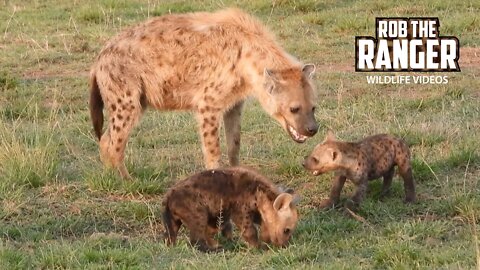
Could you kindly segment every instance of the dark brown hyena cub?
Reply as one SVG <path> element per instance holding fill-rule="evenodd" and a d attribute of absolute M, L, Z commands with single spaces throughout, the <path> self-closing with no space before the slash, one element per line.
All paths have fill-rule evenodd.
<path fill-rule="evenodd" d="M 177 233 L 182 224 L 189 229 L 191 243 L 203 251 L 214 251 L 221 248 L 213 238 L 220 230 L 225 237 L 231 237 L 231 220 L 239 229 L 243 238 L 250 246 L 257 247 L 261 246 L 257 233 L 256 225 L 260 226 L 260 238 L 263 242 L 272 244 L 276 246 L 286 246 L 296 226 L 298 219 L 296 204 L 296 196 L 291 193 L 282 192 L 269 180 L 253 170 L 242 167 L 234 167 L 225 169 L 203 171 L 188 178 L 178 183 L 168 191 L 163 203 L 164 207 L 163 222 L 166 229 L 166 240 L 168 245 L 176 243 Z"/>
<path fill-rule="evenodd" d="M 368 137 L 361 141 L 357 142 L 347 142 L 337 141 L 333 132 L 329 131 L 325 139 L 321 144 L 317 145 L 311 154 L 304 161 L 303 166 L 315 175 L 335 171 L 335 175 L 332 182 L 332 187 L 329 198 L 323 201 L 319 207 L 324 208 L 333 206 L 338 203 L 341 191 L 346 180 L 349 179 L 357 186 L 356 191 L 347 206 L 358 206 L 363 200 L 367 190 L 368 181 L 383 177 L 383 185 L 381 196 L 382 197 L 388 194 L 394 174 L 394 168 L 398 165 L 398 171 L 404 180 L 405 196 L 405 202 L 415 202 L 415 187 L 410 159 L 410 152 L 408 147 L 403 140 L 390 135 L 382 134 Z"/>

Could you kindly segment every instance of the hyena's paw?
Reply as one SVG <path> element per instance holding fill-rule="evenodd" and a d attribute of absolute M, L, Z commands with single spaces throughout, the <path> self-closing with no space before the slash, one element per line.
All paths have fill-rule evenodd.
<path fill-rule="evenodd" d="M 269 245 L 265 243 L 261 243 L 258 247 L 258 249 L 266 251 L 270 249 Z"/>
<path fill-rule="evenodd" d="M 408 196 L 404 199 L 404 203 L 408 204 L 412 204 L 416 202 L 416 199 L 414 195 L 412 196 Z"/>
<path fill-rule="evenodd" d="M 351 199 L 347 199 L 347 201 L 345 203 L 345 208 L 349 208 L 347 209 L 354 211 L 358 210 L 359 206 L 360 206 L 358 202 L 355 202 L 355 201 Z"/>
<path fill-rule="evenodd" d="M 390 189 L 382 191 L 381 192 L 379 196 L 379 200 L 383 202 L 388 196 L 389 198 L 391 194 Z"/>
<path fill-rule="evenodd" d="M 213 253 L 220 252 L 224 251 L 224 249 L 222 245 L 217 245 L 213 247 L 209 247 L 207 251 L 205 252 Z"/>
<path fill-rule="evenodd" d="M 324 199 L 324 201 L 323 199 L 319 205 L 319 208 L 322 209 L 329 209 L 333 207 L 334 207 L 334 202 L 330 199 Z"/>
<path fill-rule="evenodd" d="M 213 252 L 217 252 L 223 250 L 223 247 L 216 242 L 216 241 L 212 239 L 208 239 L 207 241 L 202 240 L 192 243 L 195 248 L 196 248 L 200 251 L 207 253 Z"/>

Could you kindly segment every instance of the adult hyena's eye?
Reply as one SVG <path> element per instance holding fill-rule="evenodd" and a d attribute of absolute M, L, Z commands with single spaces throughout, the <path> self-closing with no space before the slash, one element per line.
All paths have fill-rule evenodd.
<path fill-rule="evenodd" d="M 312 158 L 312 162 L 315 162 L 313 163 L 318 164 L 318 162 L 319 162 L 317 158 L 313 157 Z"/>
<path fill-rule="evenodd" d="M 284 230 L 284 234 L 288 235 L 291 231 L 289 228 L 285 228 Z"/>
<path fill-rule="evenodd" d="M 290 112 L 294 114 L 299 112 L 300 108 L 301 107 L 291 107 L 290 110 Z"/>

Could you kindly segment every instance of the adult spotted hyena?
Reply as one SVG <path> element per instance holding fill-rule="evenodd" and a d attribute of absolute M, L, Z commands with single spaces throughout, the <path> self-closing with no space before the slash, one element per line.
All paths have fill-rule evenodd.
<path fill-rule="evenodd" d="M 276 43 L 273 35 L 257 20 L 239 10 L 229 9 L 212 13 L 197 13 L 170 15 L 155 18 L 126 30 L 110 40 L 100 53 L 91 70 L 91 86 L 90 109 L 95 132 L 100 141 L 100 151 L 103 162 L 117 168 L 124 178 L 130 178 L 124 164 L 124 152 L 129 134 L 147 106 L 162 110 L 192 110 L 196 114 L 206 167 L 210 169 L 218 167 L 221 154 L 219 144 L 219 124 L 223 116 L 229 160 L 231 165 L 238 165 L 240 140 L 240 119 L 243 100 L 250 95 L 256 97 L 264 109 L 277 120 L 296 142 L 302 142 L 316 133 L 318 128 L 314 115 L 314 90 L 310 79 L 315 69 L 314 65 L 303 65 L 288 54 Z M 108 130 L 102 135 L 104 105 L 109 116 Z"/>

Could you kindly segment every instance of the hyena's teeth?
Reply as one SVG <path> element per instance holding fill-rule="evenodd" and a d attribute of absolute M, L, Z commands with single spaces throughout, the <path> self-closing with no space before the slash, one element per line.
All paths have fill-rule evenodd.
<path fill-rule="evenodd" d="M 292 126 L 288 125 L 288 128 L 290 132 L 294 138 L 295 140 L 302 141 L 302 142 L 306 140 L 309 137 L 299 134 Z"/>
<path fill-rule="evenodd" d="M 317 176 L 318 174 L 319 176 L 319 172 L 320 171 L 317 170 L 313 171 L 313 175 Z"/>

